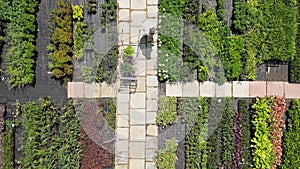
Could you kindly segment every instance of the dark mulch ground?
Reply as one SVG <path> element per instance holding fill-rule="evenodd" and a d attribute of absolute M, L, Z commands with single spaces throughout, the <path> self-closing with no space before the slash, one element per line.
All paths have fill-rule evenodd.
<path fill-rule="evenodd" d="M 81 169 L 102 169 L 113 168 L 114 164 L 114 132 L 110 132 L 113 130 L 108 129 L 103 116 L 101 112 L 103 111 L 104 106 L 100 100 L 100 102 L 93 100 L 89 100 L 91 101 L 84 102 L 82 107 L 80 111 L 81 113 L 81 132 L 83 137 L 82 140 L 83 148 L 81 164 Z"/>

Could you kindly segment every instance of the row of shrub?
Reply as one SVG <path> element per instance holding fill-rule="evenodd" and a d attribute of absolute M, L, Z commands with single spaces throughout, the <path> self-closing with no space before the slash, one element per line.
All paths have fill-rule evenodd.
<path fill-rule="evenodd" d="M 300 67 L 299 69 L 300 61 L 300 26 L 299 23 L 297 28 L 296 45 L 296 54 L 292 61 L 291 60 L 290 69 L 290 82 L 300 83 Z M 300 19 L 300 2 L 298 2 L 298 23 Z"/>
<path fill-rule="evenodd" d="M 53 11 L 53 20 L 54 22 L 52 26 L 53 30 L 50 40 L 51 40 L 51 44 L 48 46 L 48 50 L 51 52 L 49 58 L 50 62 L 48 66 L 52 73 L 52 76 L 57 79 L 67 78 L 71 78 L 73 73 L 73 69 L 72 58 L 73 54 L 72 50 L 73 46 L 73 19 L 72 6 L 70 2 L 65 3 L 60 0 L 57 3 L 58 8 Z"/>
<path fill-rule="evenodd" d="M 205 4 L 201 12 L 199 10 L 201 6 L 200 1 L 189 0 L 177 1 L 170 3 L 161 0 L 159 3 L 159 34 L 158 73 L 158 77 L 161 82 L 168 81 L 172 82 L 177 81 L 190 81 L 193 77 L 189 75 L 197 68 L 198 74 L 198 81 L 207 81 L 207 77 L 211 76 L 221 81 L 225 81 L 223 75 L 218 75 L 224 72 L 227 80 L 236 80 L 240 79 L 247 80 L 255 80 L 256 76 L 256 66 L 268 60 L 291 61 L 294 59 L 296 63 L 292 64 L 295 68 L 297 62 L 295 42 L 296 34 L 297 15 L 296 0 L 288 1 L 266 1 L 260 0 L 254 3 L 243 0 L 234 2 L 233 17 L 233 26 L 229 27 L 225 18 L 224 5 L 224 0 L 217 0 L 216 11 L 210 9 L 209 5 Z M 205 36 L 194 35 L 196 31 L 201 35 L 201 30 Z M 207 40 L 211 43 L 199 42 L 200 38 L 202 42 Z M 188 67 L 188 70 L 180 67 Z M 218 62 L 220 58 L 222 63 Z M 291 77 L 297 77 L 296 74 Z M 184 62 L 182 64 L 182 56 Z M 297 69 L 292 71 L 296 72 Z"/>
<path fill-rule="evenodd" d="M 19 104 L 22 120 L 19 125 L 23 127 L 26 136 L 25 140 L 24 151 L 25 156 L 21 163 L 21 168 L 33 168 L 37 167 L 40 168 L 79 168 L 80 166 L 81 153 L 80 134 L 80 126 L 79 117 L 76 113 L 71 100 L 62 110 L 56 105 L 52 103 L 50 98 L 39 99 L 39 102 L 30 102 L 26 104 Z"/>
<path fill-rule="evenodd" d="M 294 99 L 296 100 L 293 100 L 289 109 L 287 112 L 287 123 L 286 130 L 284 134 L 283 145 L 283 158 L 282 163 L 280 167 L 284 169 L 292 168 L 296 168 L 299 167 L 300 159 L 299 151 L 300 147 L 300 134 L 299 136 L 300 128 L 300 121 L 299 123 L 300 115 L 300 100 L 298 99 Z"/>
<path fill-rule="evenodd" d="M 209 110 L 208 101 L 206 98 L 178 98 L 178 114 L 183 116 L 183 119 L 186 124 L 185 149 L 185 153 L 186 163 L 185 161 L 186 168 L 206 168 L 207 164 L 207 155 L 208 157 L 207 148 L 208 126 L 207 122 L 208 118 L 207 118 Z"/>
<path fill-rule="evenodd" d="M 243 46 L 244 49 L 242 54 L 244 65 L 243 77 L 247 79 L 255 79 L 256 71 L 256 64 L 259 64 L 267 60 L 292 61 L 295 57 L 295 45 L 297 17 L 296 0 L 288 1 L 283 1 L 285 0 L 277 1 L 273 0 L 269 1 L 258 0 L 257 2 L 251 2 L 243 0 L 234 2 L 233 19 L 233 31 L 239 34 L 243 37 L 245 42 Z"/>
<path fill-rule="evenodd" d="M 0 104 L 0 166 L 3 166 L 3 143 L 2 145 L 3 141 L 3 135 L 4 127 L 5 125 L 4 120 L 5 106 Z"/>
<path fill-rule="evenodd" d="M 5 57 L 5 61 L 7 81 L 10 88 L 19 87 L 23 87 L 26 85 L 31 85 L 34 83 L 35 71 L 34 72 L 35 66 L 36 53 L 35 40 L 37 32 L 36 21 L 36 14 L 38 7 L 38 2 L 35 0 L 23 0 L 19 1 L 12 1 L 11 6 L 6 9 L 8 12 L 3 13 L 8 15 L 9 23 L 8 27 L 9 47 L 8 52 Z"/>
<path fill-rule="evenodd" d="M 115 0 L 110 0 L 105 3 L 101 5 L 101 11 L 100 16 L 101 24 L 102 28 L 105 28 L 107 34 L 106 49 L 104 52 L 99 53 L 94 57 L 96 57 L 95 78 L 96 82 L 100 82 L 114 83 L 116 79 L 117 75 L 118 53 L 118 42 L 117 19 L 117 1 Z"/>
<path fill-rule="evenodd" d="M 293 100 L 287 114 L 287 120 L 284 119 L 286 108 L 285 100 L 279 96 L 274 97 L 262 98 L 254 99 L 252 104 L 246 100 L 240 100 L 236 102 L 238 107 L 237 111 L 233 111 L 233 100 L 230 98 L 213 98 L 209 99 L 203 98 L 186 98 L 164 97 L 159 101 L 159 112 L 157 120 L 158 124 L 165 127 L 176 123 L 177 115 L 182 116 L 183 121 L 186 125 L 185 146 L 185 162 L 186 168 L 267 168 L 296 168 L 299 164 L 300 159 L 297 155 L 300 146 L 298 134 L 300 127 L 298 123 L 300 112 L 300 103 L 299 99 Z M 168 114 L 162 117 L 162 113 Z M 285 122 L 287 125 L 284 132 Z"/>

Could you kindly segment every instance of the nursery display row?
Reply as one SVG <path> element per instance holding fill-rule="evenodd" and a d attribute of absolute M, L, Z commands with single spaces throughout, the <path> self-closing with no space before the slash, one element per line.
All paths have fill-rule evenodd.
<path fill-rule="evenodd" d="M 17 167 L 24 168 L 33 168 L 37 167 L 42 168 L 81 168 L 85 169 L 97 166 L 109 167 L 113 166 L 113 143 L 106 143 L 102 145 L 97 144 L 110 137 L 114 137 L 115 119 L 115 101 L 112 99 L 93 100 L 85 102 L 81 108 L 82 103 L 70 101 L 63 107 L 58 106 L 52 102 L 50 97 L 39 99 L 38 102 L 16 103 L 16 118 L 10 117 L 5 112 L 5 106 L 0 105 L 0 112 L 1 118 L 0 122 L 1 136 L 1 156 L 0 160 L 1 164 L 1 168 L 8 169 Z M 103 125 L 105 120 L 112 130 L 107 130 Z M 97 142 L 92 134 L 97 135 L 101 137 Z M 91 129 L 86 126 L 86 122 L 93 125 Z M 92 120 L 92 123 L 86 120 Z M 89 133 L 92 131 L 98 133 Z M 98 122 L 95 118 L 99 119 Z M 101 164 L 97 163 L 98 160 Z"/>
<path fill-rule="evenodd" d="M 298 166 L 299 158 L 294 153 L 300 146 L 296 132 L 299 130 L 298 119 L 297 119 L 300 114 L 299 108 L 300 102 L 298 99 L 293 100 L 287 113 L 285 100 L 279 96 L 274 97 L 260 98 L 249 100 L 237 100 L 230 98 L 190 98 L 160 97 L 157 121 L 160 126 L 167 129 L 175 123 L 177 123 L 178 116 L 182 116 L 185 126 L 185 168 L 255 168 L 259 169 L 280 168 L 292 168 Z M 177 141 L 172 140 L 165 140 L 165 146 L 159 150 L 157 164 L 158 168 L 163 168 L 167 166 L 171 168 L 175 168 L 176 160 L 176 154 Z"/>
<path fill-rule="evenodd" d="M 171 2 L 166 0 L 159 0 L 158 43 L 158 78 L 160 82 L 188 81 L 193 79 L 193 72 L 197 69 L 197 77 L 199 81 L 207 81 L 209 76 L 224 82 L 223 75 L 218 75 L 224 72 L 227 80 L 256 80 L 256 66 L 266 61 L 287 61 L 291 63 L 290 72 L 290 82 L 299 82 L 298 73 L 298 66 L 299 52 L 296 54 L 296 45 L 300 43 L 297 33 L 297 25 L 298 21 L 297 12 L 297 1 L 293 0 L 289 1 L 282 0 L 278 1 L 273 0 L 269 1 L 257 0 L 259 1 L 234 1 L 233 7 L 232 26 L 225 16 L 225 9 L 224 0 L 218 0 L 216 5 L 213 8 L 210 4 L 201 1 L 187 0 L 175 0 Z M 196 33 L 196 35 L 191 36 L 191 32 Z M 217 74 L 212 74 L 216 70 Z M 198 42 L 200 38 L 202 42 Z"/>

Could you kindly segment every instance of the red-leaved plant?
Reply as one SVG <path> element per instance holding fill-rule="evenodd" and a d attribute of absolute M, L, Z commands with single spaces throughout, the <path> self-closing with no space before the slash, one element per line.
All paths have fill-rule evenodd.
<path fill-rule="evenodd" d="M 273 146 L 272 147 L 273 152 L 275 156 L 275 162 L 272 167 L 272 169 L 276 169 L 281 163 L 282 149 L 282 138 L 283 134 L 282 129 L 284 126 L 284 121 L 282 118 L 285 112 L 285 106 L 286 104 L 284 98 L 280 96 L 276 96 L 274 100 L 272 102 L 273 104 L 271 108 L 271 132 L 272 138 L 271 136 Z"/>

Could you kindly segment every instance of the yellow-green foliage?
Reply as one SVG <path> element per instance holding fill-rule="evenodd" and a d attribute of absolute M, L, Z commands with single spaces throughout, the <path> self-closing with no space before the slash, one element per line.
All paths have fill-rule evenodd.
<path fill-rule="evenodd" d="M 82 19 L 83 19 L 83 7 L 81 4 L 80 6 L 78 5 L 74 6 L 72 6 L 73 15 L 73 19 L 79 21 Z"/>

